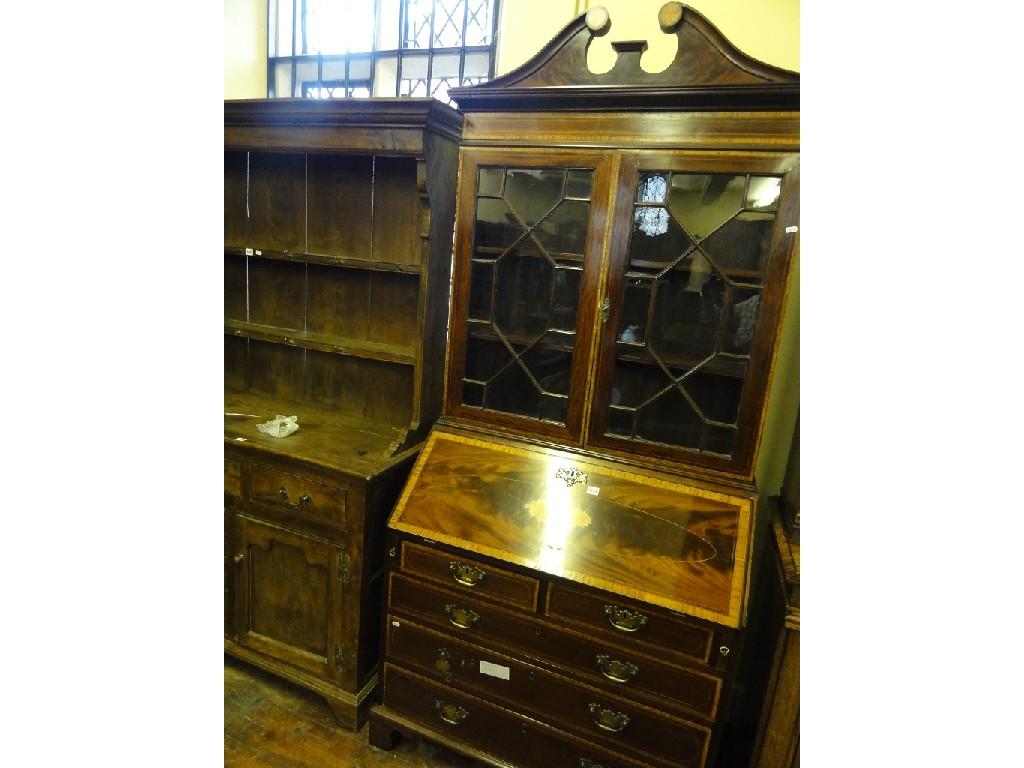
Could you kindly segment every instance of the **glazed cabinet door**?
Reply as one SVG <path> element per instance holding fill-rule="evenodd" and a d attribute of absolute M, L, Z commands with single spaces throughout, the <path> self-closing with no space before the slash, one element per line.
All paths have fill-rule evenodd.
<path fill-rule="evenodd" d="M 347 564 L 342 548 L 322 540 L 265 524 L 239 514 L 236 518 L 236 538 L 238 549 L 233 559 L 236 565 L 236 642 L 327 679 L 337 679 L 341 674 L 340 664 L 344 652 L 341 645 L 343 585 Z"/>
<path fill-rule="evenodd" d="M 610 161 L 607 156 L 586 152 L 519 152 L 467 149 L 463 153 L 457 230 L 447 412 L 456 416 L 493 423 L 504 428 L 572 440 L 580 437 L 607 206 Z"/>
<path fill-rule="evenodd" d="M 785 290 L 798 216 L 798 174 L 796 154 L 633 153 L 624 156 L 616 198 L 607 288 L 610 311 L 602 329 L 597 381 L 588 442 L 604 448 L 746 474 L 751 468 Z"/>

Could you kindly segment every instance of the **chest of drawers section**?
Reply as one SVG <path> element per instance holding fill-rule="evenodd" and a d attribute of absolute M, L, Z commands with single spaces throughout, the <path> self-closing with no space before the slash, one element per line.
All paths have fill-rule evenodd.
<path fill-rule="evenodd" d="M 371 738 L 387 747 L 390 730 L 413 730 L 454 746 L 479 750 L 497 761 L 526 766 L 590 768 L 617 766 L 704 766 L 712 755 L 728 666 L 728 649 L 734 634 L 731 630 L 536 572 L 504 565 L 468 552 L 404 536 L 395 536 L 390 545 L 383 707 L 371 713 Z"/>

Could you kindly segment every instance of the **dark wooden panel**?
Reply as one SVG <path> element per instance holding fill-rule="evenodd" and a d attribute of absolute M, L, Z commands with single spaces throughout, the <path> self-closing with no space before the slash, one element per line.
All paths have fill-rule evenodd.
<path fill-rule="evenodd" d="M 304 329 L 306 282 L 306 265 L 301 262 L 289 262 L 249 257 L 249 320 L 254 323 L 302 331 Z"/>
<path fill-rule="evenodd" d="M 408 426 L 411 418 L 412 377 L 414 369 L 408 366 L 342 356 L 311 350 L 307 353 L 304 387 L 304 399 L 347 415 L 373 420 L 385 425 Z"/>
<path fill-rule="evenodd" d="M 248 387 L 247 370 L 248 348 L 248 339 L 224 336 L 224 379 L 226 387 L 240 390 Z"/>
<path fill-rule="evenodd" d="M 683 707 L 709 717 L 716 712 L 720 690 L 720 679 L 712 675 L 665 663 L 637 652 L 616 647 L 576 633 L 518 615 L 456 593 L 437 589 L 392 572 L 389 591 L 389 610 L 401 616 L 417 618 L 449 631 L 468 642 L 501 648 L 568 670 L 600 688 L 618 695 L 643 697 L 659 708 L 676 709 Z M 635 666 L 638 672 L 626 682 L 613 682 L 602 674 L 599 656 L 607 656 L 614 661 Z M 458 626 L 456 622 L 471 625 L 465 628 Z"/>
<path fill-rule="evenodd" d="M 653 607 L 561 584 L 553 584 L 548 593 L 546 612 L 552 619 L 564 622 L 585 632 L 595 631 L 608 639 L 648 653 L 660 653 L 665 651 L 686 656 L 698 662 L 708 662 L 714 633 L 710 628 L 698 626 L 682 617 Z M 636 629 L 627 629 L 635 624 Z"/>
<path fill-rule="evenodd" d="M 308 267 L 308 292 L 307 325 L 309 331 L 354 339 L 369 339 L 371 288 L 372 272 L 311 264 Z"/>
<path fill-rule="evenodd" d="M 224 461 L 224 493 L 238 497 L 242 497 L 242 487 L 241 476 L 242 468 L 239 461 L 226 457 Z"/>
<path fill-rule="evenodd" d="M 371 235 L 373 158 L 369 156 L 354 156 L 335 154 L 309 154 L 308 159 L 308 244 L 306 249 L 309 253 L 365 259 L 371 259 Z"/>
<path fill-rule="evenodd" d="M 304 350 L 272 343 L 249 340 L 249 383 L 254 392 L 279 400 L 296 401 L 302 391 Z M 281 406 L 287 411 L 287 404 L 282 402 Z M 271 413 L 270 419 L 276 414 Z"/>
<path fill-rule="evenodd" d="M 422 241 L 420 237 L 421 206 L 417 184 L 417 168 L 415 159 L 400 157 L 376 157 L 374 175 L 372 248 L 374 259 L 396 263 L 420 264 Z"/>
<path fill-rule="evenodd" d="M 401 569 L 407 572 L 440 582 L 450 589 L 464 592 L 483 599 L 490 599 L 533 613 L 537 608 L 537 599 L 539 591 L 539 581 L 535 578 L 524 576 L 498 568 L 462 554 L 456 556 L 436 549 L 405 541 L 402 546 Z"/>
<path fill-rule="evenodd" d="M 416 343 L 418 323 L 419 294 L 419 277 L 415 275 L 405 275 L 398 273 L 376 272 L 371 275 L 370 307 L 371 313 L 369 333 L 369 339 L 376 342 L 412 345 Z"/>
<path fill-rule="evenodd" d="M 226 319 L 246 320 L 247 312 L 247 291 L 246 258 L 227 254 L 224 259 L 224 315 Z"/>
<path fill-rule="evenodd" d="M 542 768 L 591 766 L 595 768 L 641 768 L 641 762 L 612 754 L 521 715 L 448 688 L 438 686 L 415 674 L 390 665 L 385 665 L 385 703 L 387 708 L 420 723 L 430 730 L 443 734 L 443 738 L 474 747 L 502 761 L 494 764 L 508 764 L 523 768 Z M 453 720 L 463 718 L 457 725 L 442 719 L 442 712 Z"/>
<path fill-rule="evenodd" d="M 246 205 L 247 187 L 247 152 L 226 151 L 224 158 L 224 242 L 225 246 L 243 247 L 246 243 L 247 217 Z"/>
<path fill-rule="evenodd" d="M 300 153 L 280 153 L 250 152 L 249 199 L 250 229 L 247 245 L 253 248 L 286 251 L 304 251 L 306 243 L 305 232 L 306 219 L 305 214 L 305 155 Z"/>
<path fill-rule="evenodd" d="M 448 635 L 431 631 L 406 621 L 391 620 L 388 627 L 389 660 L 410 666 L 438 682 L 454 685 L 489 700 L 497 699 L 519 712 L 526 712 L 595 740 L 609 748 L 630 752 L 637 751 L 682 764 L 699 762 L 707 746 L 710 731 L 706 726 L 671 717 L 662 712 L 638 705 L 505 655 L 467 644 Z M 621 726 L 621 730 L 610 731 L 605 728 Z M 625 718 L 611 717 L 610 712 Z"/>

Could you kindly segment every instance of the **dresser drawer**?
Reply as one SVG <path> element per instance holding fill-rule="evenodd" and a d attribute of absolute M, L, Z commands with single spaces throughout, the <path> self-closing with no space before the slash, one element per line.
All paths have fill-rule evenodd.
<path fill-rule="evenodd" d="M 460 554 L 456 556 L 434 548 L 405 541 L 402 546 L 401 567 L 404 571 L 443 583 L 446 587 L 478 597 L 494 600 L 532 613 L 536 611 L 539 591 L 539 580 L 518 574 L 486 564 Z"/>
<path fill-rule="evenodd" d="M 236 497 L 242 497 L 241 476 L 241 463 L 231 458 L 225 457 L 224 462 L 224 493 Z"/>
<path fill-rule="evenodd" d="M 296 475 L 282 472 L 266 467 L 255 465 L 251 468 L 250 499 L 284 510 L 291 514 L 305 518 L 344 527 L 346 518 L 347 491 L 342 488 L 334 487 Z"/>
<path fill-rule="evenodd" d="M 447 683 L 492 700 L 501 700 L 517 711 L 531 712 L 543 720 L 565 728 L 585 738 L 599 740 L 608 748 L 630 752 L 641 752 L 674 765 L 700 765 L 711 735 L 708 728 L 618 698 L 506 655 L 470 645 L 446 634 L 424 628 L 407 621 L 391 620 L 388 629 L 389 660 L 411 667 L 441 682 Z"/>
<path fill-rule="evenodd" d="M 653 704 L 658 707 L 667 706 L 686 709 L 710 719 L 714 719 L 720 695 L 721 679 L 708 673 L 668 664 L 641 654 L 623 651 L 567 629 L 529 618 L 392 573 L 389 590 L 389 608 L 395 612 L 421 618 L 465 641 L 480 645 L 504 647 L 517 656 L 521 654 L 569 670 L 610 693 L 628 697 L 654 697 Z"/>
<path fill-rule="evenodd" d="M 709 659 L 713 643 L 713 633 L 711 629 L 694 624 L 681 617 L 652 606 L 640 606 L 624 600 L 561 584 L 553 584 L 549 591 L 545 613 L 553 619 L 581 629 L 586 632 L 596 630 L 612 641 L 650 653 L 672 652 L 705 664 Z"/>
<path fill-rule="evenodd" d="M 439 685 L 410 672 L 386 663 L 384 673 L 384 703 L 391 710 L 423 725 L 428 736 L 435 733 L 443 738 L 454 740 L 522 768 L 647 768 L 650 764 L 610 753 L 569 735 L 511 711 L 448 687 Z"/>

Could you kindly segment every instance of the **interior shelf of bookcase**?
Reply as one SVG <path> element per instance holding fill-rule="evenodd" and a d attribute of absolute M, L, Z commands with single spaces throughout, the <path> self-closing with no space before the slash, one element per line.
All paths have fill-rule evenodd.
<path fill-rule="evenodd" d="M 318 264 L 328 266 L 338 266 L 346 268 L 372 271 L 393 272 L 412 275 L 418 275 L 422 272 L 420 264 L 398 263 L 363 259 L 359 258 L 297 252 L 254 249 L 252 254 L 247 254 L 248 249 L 241 247 L 224 247 L 225 255 L 242 257 L 249 255 L 255 257 L 283 261 Z"/>
<path fill-rule="evenodd" d="M 333 470 L 358 473 L 368 477 L 397 461 L 392 450 L 403 442 L 406 433 L 401 429 L 384 427 L 379 421 L 351 417 L 307 403 L 288 401 L 251 392 L 225 388 L 224 442 L 235 444 L 251 444 L 278 456 L 301 460 Z M 274 418 L 278 414 L 297 417 L 300 430 L 284 438 L 273 438 L 258 431 L 257 425 Z"/>
<path fill-rule="evenodd" d="M 382 343 L 259 324 L 237 320 L 225 319 L 224 324 L 225 334 L 299 347 L 399 364 L 412 365 L 416 363 L 415 347 Z"/>

